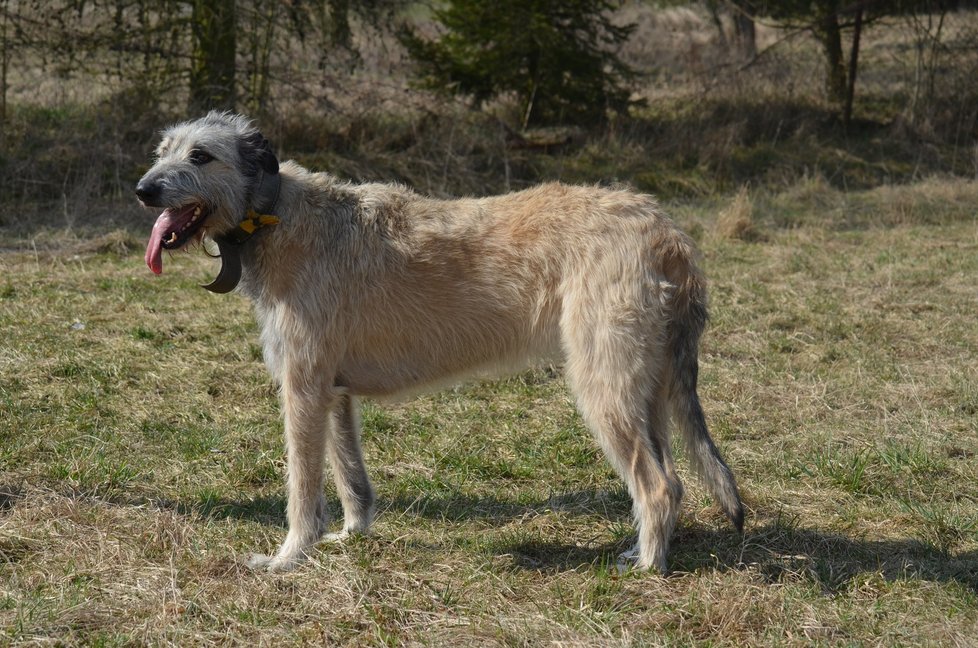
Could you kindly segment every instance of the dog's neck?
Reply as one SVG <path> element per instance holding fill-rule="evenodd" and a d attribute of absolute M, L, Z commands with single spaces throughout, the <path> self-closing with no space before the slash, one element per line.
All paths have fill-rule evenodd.
<path fill-rule="evenodd" d="M 259 170 L 256 184 L 251 201 L 253 210 L 261 215 L 273 215 L 278 199 L 281 186 L 281 179 L 279 173 L 269 174 Z"/>
<path fill-rule="evenodd" d="M 270 225 L 275 225 L 280 221 L 274 214 L 281 187 L 281 179 L 279 173 L 269 174 L 259 170 L 255 189 L 252 195 L 251 206 L 247 210 L 244 218 L 235 229 L 214 239 L 219 249 L 222 263 L 220 271 L 216 279 L 203 287 L 211 292 L 226 293 L 234 289 L 241 279 L 242 269 L 241 256 L 245 245 L 258 230 Z"/>

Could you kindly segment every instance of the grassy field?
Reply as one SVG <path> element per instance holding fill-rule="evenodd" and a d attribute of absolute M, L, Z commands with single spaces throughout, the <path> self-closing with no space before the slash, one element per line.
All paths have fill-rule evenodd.
<path fill-rule="evenodd" d="M 322 548 L 315 560 L 293 574 L 251 574 L 241 563 L 251 550 L 271 551 L 284 534 L 282 429 L 274 390 L 265 374 L 249 305 L 239 296 L 215 296 L 196 287 L 216 270 L 203 255 L 174 255 L 161 279 L 151 275 L 140 259 L 149 217 L 130 230 L 7 230 L 0 268 L 0 644 L 268 644 L 302 642 L 348 645 L 648 645 L 702 642 L 712 645 L 976 645 L 978 624 L 978 184 L 954 179 L 844 194 L 812 179 L 777 193 L 757 192 L 667 207 L 699 239 L 712 285 L 713 323 L 703 343 L 701 391 L 714 436 L 738 477 L 748 510 L 745 535 L 735 534 L 686 470 L 687 499 L 674 540 L 669 577 L 614 570 L 614 558 L 631 543 L 628 497 L 584 428 L 557 372 L 545 368 L 503 381 L 465 386 L 394 405 L 364 405 L 364 444 L 380 503 L 374 535 Z M 335 516 L 340 506 L 330 486 L 327 499 Z"/>

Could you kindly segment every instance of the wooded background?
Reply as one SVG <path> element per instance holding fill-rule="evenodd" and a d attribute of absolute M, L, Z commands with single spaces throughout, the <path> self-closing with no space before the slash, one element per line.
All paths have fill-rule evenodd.
<path fill-rule="evenodd" d="M 705 0 L 698 2 L 454 0 L 431 4 L 391 0 L 3 0 L 0 15 L 0 201 L 49 207 L 52 201 L 84 221 L 94 198 L 127 199 L 161 126 L 217 107 L 252 115 L 285 155 L 357 179 L 400 179 L 435 195 L 502 191 L 553 177 L 575 181 L 622 180 L 664 196 L 699 194 L 817 174 L 842 187 L 871 186 L 935 173 L 978 174 L 977 124 L 978 20 L 971 3 L 931 0 Z"/>

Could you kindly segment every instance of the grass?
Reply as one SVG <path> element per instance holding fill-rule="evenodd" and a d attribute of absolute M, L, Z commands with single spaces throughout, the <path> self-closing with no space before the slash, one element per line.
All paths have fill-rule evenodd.
<path fill-rule="evenodd" d="M 507 117 L 506 101 L 486 113 L 405 89 L 406 68 L 377 51 L 367 69 L 324 79 L 291 56 L 261 126 L 282 156 L 356 180 L 398 180 L 434 195 L 494 193 L 549 179 L 628 182 L 665 199 L 668 210 L 699 240 L 712 284 L 713 322 L 702 347 L 701 392 L 713 434 L 738 477 L 748 510 L 746 534 L 736 536 L 680 458 L 687 495 L 672 547 L 670 578 L 611 570 L 616 554 L 631 544 L 628 496 L 586 432 L 556 371 L 541 369 L 498 382 L 467 385 L 394 405 L 364 404 L 364 444 L 381 509 L 373 536 L 321 548 L 313 563 L 290 575 L 253 574 L 241 566 L 249 551 L 272 551 L 285 534 L 282 433 L 276 397 L 264 370 L 249 305 L 238 296 L 214 296 L 196 287 L 216 270 L 203 256 L 175 255 L 162 279 L 151 276 L 140 260 L 148 226 L 137 227 L 129 189 L 145 168 L 161 125 L 187 116 L 180 101 L 79 77 L 50 79 L 68 98 L 45 97 L 25 62 L 11 66 L 11 100 L 4 125 L 0 233 L 0 645 L 44 644 L 615 645 L 974 645 L 978 628 L 978 331 L 975 318 L 978 278 L 978 185 L 945 174 L 974 178 L 974 102 L 965 100 L 974 62 L 974 12 L 950 14 L 940 59 L 931 61 L 937 91 L 911 110 L 916 47 L 902 20 L 865 31 L 854 122 L 847 131 L 817 92 L 822 60 L 812 39 L 794 39 L 753 65 L 736 71 L 704 12 L 677 10 L 689 25 L 667 25 L 671 11 L 628 5 L 643 21 L 627 55 L 648 76 L 636 92 L 649 99 L 647 108 L 544 149 L 515 147 L 494 114 Z M 758 42 L 770 45 L 782 33 L 761 25 Z M 330 485 L 326 497 L 335 517 L 340 507 Z M 72 99 L 84 87 L 100 96 Z"/>
<path fill-rule="evenodd" d="M 713 323 L 702 348 L 701 391 L 714 435 L 739 479 L 749 513 L 745 535 L 736 536 L 682 462 L 687 497 L 670 556 L 673 576 L 615 572 L 610 565 L 631 540 L 628 496 L 581 424 L 561 379 L 551 370 L 528 372 L 506 380 L 464 386 L 393 405 L 364 404 L 364 447 L 380 501 L 374 535 L 321 549 L 312 563 L 288 575 L 253 574 L 241 566 L 248 551 L 271 551 L 284 534 L 282 431 L 275 394 L 264 371 L 249 305 L 239 296 L 215 296 L 196 287 L 215 269 L 202 255 L 174 255 L 161 279 L 144 270 L 139 252 L 144 231 L 16 232 L 0 262 L 0 644 L 227 644 L 299 642 L 353 645 L 629 645 L 706 643 L 712 645 L 969 645 L 978 632 L 978 330 L 974 318 L 978 277 L 978 187 L 966 181 L 936 180 L 859 192 L 840 192 L 814 179 L 777 192 L 760 191 L 671 205 L 670 210 L 701 242 L 712 283 Z M 755 237 L 717 236 L 716 213 L 747 204 Z M 327 499 L 335 516 L 340 508 L 330 486 Z"/>

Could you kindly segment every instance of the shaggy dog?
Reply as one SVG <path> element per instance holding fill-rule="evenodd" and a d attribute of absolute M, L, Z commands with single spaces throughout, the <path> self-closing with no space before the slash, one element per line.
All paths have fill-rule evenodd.
<path fill-rule="evenodd" d="M 694 244 L 660 211 L 653 198 L 628 191 L 552 183 L 499 197 L 435 200 L 394 184 L 350 184 L 325 173 L 313 173 L 291 161 L 280 165 L 268 143 L 245 117 L 213 112 L 202 118 L 165 130 L 155 162 L 135 190 L 143 204 L 164 209 L 155 224 L 146 251 L 146 262 L 155 273 L 162 272 L 162 249 L 176 249 L 205 236 L 216 241 L 222 255 L 222 273 L 208 288 L 222 293 L 237 287 L 253 301 L 268 369 L 280 387 L 287 449 L 288 535 L 274 556 L 252 556 L 250 566 L 282 571 L 296 566 L 322 537 L 327 523 L 323 484 L 325 459 L 330 461 L 344 513 L 344 528 L 333 539 L 368 529 L 376 501 L 362 458 L 356 398 L 388 396 L 492 371 L 513 371 L 540 359 L 561 364 L 585 422 L 629 489 L 639 541 L 629 555 L 641 566 L 666 571 L 666 553 L 683 492 L 670 448 L 669 421 L 678 426 L 693 464 L 730 520 L 741 530 L 744 514 L 734 478 L 709 436 L 697 392 L 698 342 L 707 320 L 705 280 L 695 264 Z"/>

